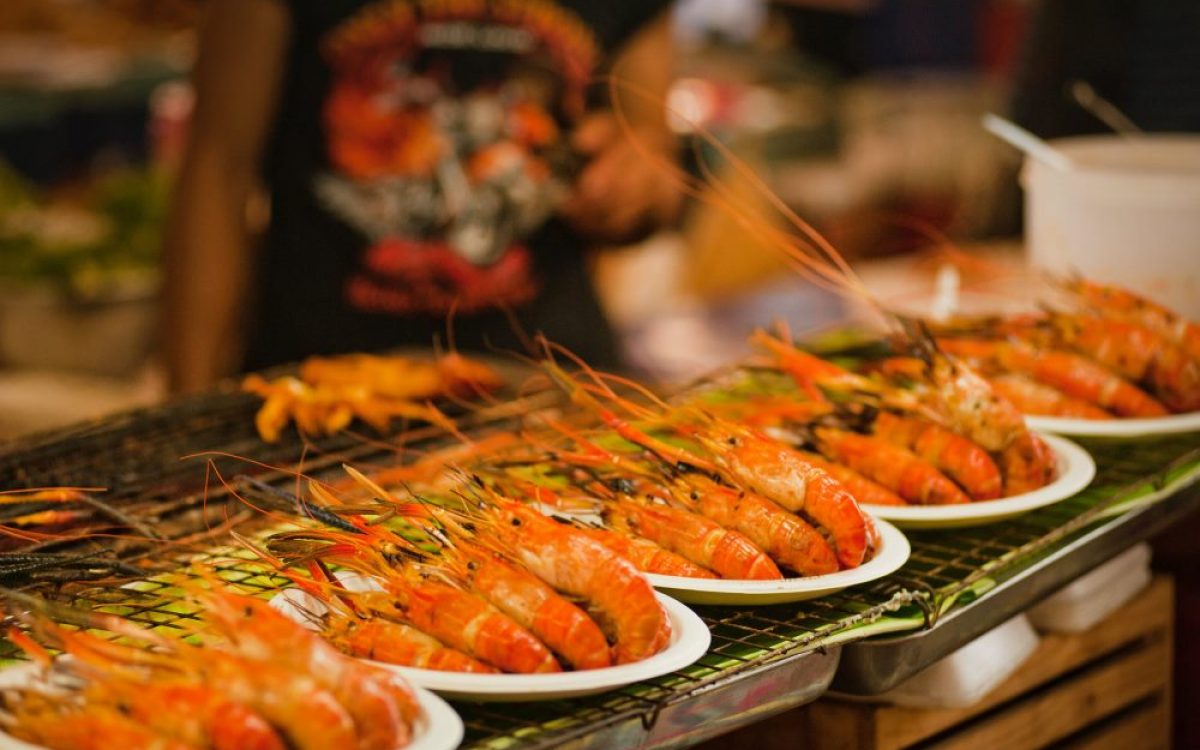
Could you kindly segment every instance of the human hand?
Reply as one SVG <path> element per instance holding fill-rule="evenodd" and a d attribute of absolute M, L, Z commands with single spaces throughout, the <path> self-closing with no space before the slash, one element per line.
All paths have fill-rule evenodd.
<path fill-rule="evenodd" d="M 632 242 L 675 220 L 683 206 L 683 195 L 673 182 L 664 164 L 646 154 L 647 149 L 671 164 L 675 161 L 673 137 L 663 128 L 636 128 L 634 133 L 639 145 L 634 145 L 609 111 L 587 115 L 571 134 L 571 145 L 587 159 L 573 186 L 572 193 L 559 209 L 559 214 L 576 230 L 594 240 L 612 243 Z"/>

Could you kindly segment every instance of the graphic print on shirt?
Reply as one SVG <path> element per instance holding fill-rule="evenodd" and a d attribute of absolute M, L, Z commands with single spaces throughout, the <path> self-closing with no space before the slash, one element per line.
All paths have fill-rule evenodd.
<path fill-rule="evenodd" d="M 454 307 L 466 313 L 502 305 L 517 307 L 531 300 L 538 291 L 532 255 L 521 240 L 544 223 L 566 191 L 573 158 L 563 139 L 567 128 L 583 111 L 586 87 L 598 57 L 598 44 L 587 26 L 569 10 L 543 0 L 388 0 L 367 6 L 324 37 L 321 51 L 331 68 L 332 82 L 321 112 L 330 169 L 317 174 L 313 188 L 324 207 L 363 236 L 365 246 L 358 267 L 346 281 L 345 296 L 354 308 L 368 312 L 440 315 Z"/>

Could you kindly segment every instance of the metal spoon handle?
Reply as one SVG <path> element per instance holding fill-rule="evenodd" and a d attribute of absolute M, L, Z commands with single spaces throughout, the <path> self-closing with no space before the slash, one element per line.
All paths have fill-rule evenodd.
<path fill-rule="evenodd" d="M 1076 80 L 1070 85 L 1069 90 L 1072 97 L 1078 105 L 1101 121 L 1115 132 L 1122 135 L 1138 135 L 1145 132 L 1111 102 L 1103 97 L 1088 83 L 1084 81 Z"/>

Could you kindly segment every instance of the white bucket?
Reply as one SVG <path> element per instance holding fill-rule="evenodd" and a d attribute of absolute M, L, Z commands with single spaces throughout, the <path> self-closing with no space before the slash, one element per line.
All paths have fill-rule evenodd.
<path fill-rule="evenodd" d="M 1031 264 L 1056 273 L 1077 273 L 1098 281 L 1118 284 L 1170 307 L 1192 319 L 1200 319 L 1200 135 L 1148 135 L 1131 137 L 1101 136 L 1060 139 L 1052 143 L 1075 163 L 1072 170 L 1060 171 L 1028 158 L 1021 179 L 1026 191 L 1025 215 L 1028 250 Z"/>

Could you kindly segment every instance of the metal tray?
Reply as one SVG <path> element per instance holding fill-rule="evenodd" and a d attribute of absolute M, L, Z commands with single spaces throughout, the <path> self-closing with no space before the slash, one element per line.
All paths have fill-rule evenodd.
<path fill-rule="evenodd" d="M 689 746 L 813 701 L 825 693 L 837 667 L 840 649 L 836 647 L 802 652 L 719 679 L 695 690 L 654 704 L 636 705 L 587 720 L 568 730 L 550 727 L 543 737 L 534 731 L 516 731 L 494 746 L 529 748 L 615 748 L 619 747 L 670 748 Z M 527 724 L 530 730 L 541 722 L 549 705 L 454 704 L 457 710 L 475 724 L 492 725 L 501 717 L 506 721 Z M 469 735 L 463 746 L 492 747 L 490 742 L 474 742 Z"/>
<path fill-rule="evenodd" d="M 886 692 L 914 674 L 1033 605 L 1128 548 L 1153 535 L 1200 508 L 1200 483 L 1193 474 L 1188 480 L 1170 488 L 1158 502 L 1133 509 L 1117 517 L 1098 522 L 1079 532 L 1026 567 L 995 576 L 996 586 L 969 603 L 950 609 L 929 629 L 908 635 L 872 638 L 845 645 L 841 663 L 832 685 L 833 692 L 868 697 Z"/>

